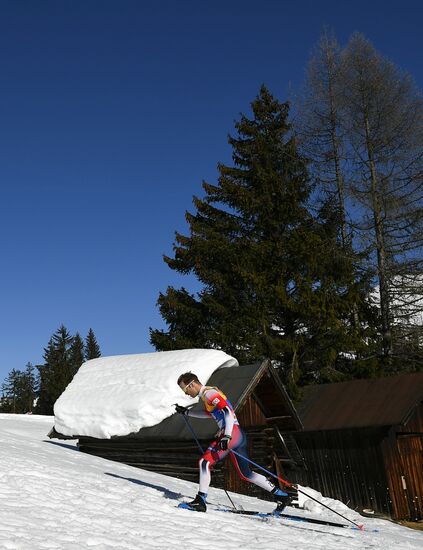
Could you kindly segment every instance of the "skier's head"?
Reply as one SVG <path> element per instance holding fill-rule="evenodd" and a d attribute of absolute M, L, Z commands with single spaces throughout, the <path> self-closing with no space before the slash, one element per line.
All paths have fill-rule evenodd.
<path fill-rule="evenodd" d="M 180 375 L 177 382 L 179 386 L 185 393 L 191 397 L 196 397 L 200 391 L 202 385 L 198 378 L 195 374 L 189 372 Z"/>

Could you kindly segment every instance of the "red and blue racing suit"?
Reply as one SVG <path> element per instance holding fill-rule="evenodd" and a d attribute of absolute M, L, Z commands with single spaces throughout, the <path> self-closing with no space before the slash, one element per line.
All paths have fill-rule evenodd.
<path fill-rule="evenodd" d="M 202 493 L 207 494 L 211 479 L 211 475 L 210 471 L 214 464 L 222 460 L 229 454 L 232 462 L 240 477 L 245 480 L 255 484 L 269 492 L 276 488 L 266 477 L 251 470 L 248 461 L 229 451 L 233 449 L 238 453 L 248 458 L 247 451 L 247 442 L 246 435 L 240 427 L 233 408 L 230 402 L 224 394 L 217 387 L 212 387 L 202 386 L 199 395 L 204 404 L 205 411 L 189 411 L 188 415 L 192 417 L 201 418 L 214 418 L 219 428 L 216 439 L 209 445 L 206 451 L 199 461 L 200 477 L 199 490 Z M 219 441 L 223 436 L 227 436 L 231 437 L 227 450 L 223 450 L 219 448 Z"/>

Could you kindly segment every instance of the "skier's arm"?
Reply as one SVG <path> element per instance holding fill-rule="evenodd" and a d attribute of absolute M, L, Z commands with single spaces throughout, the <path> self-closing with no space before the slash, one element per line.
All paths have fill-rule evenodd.
<path fill-rule="evenodd" d="M 191 409 L 189 409 L 187 413 L 187 416 L 195 418 L 201 418 L 199 419 L 210 418 L 211 416 L 209 412 L 205 411 L 197 410 L 199 411 L 194 411 Z"/>
<path fill-rule="evenodd" d="M 232 432 L 234 423 L 234 416 L 231 410 L 227 405 L 223 410 L 224 416 L 225 426 L 224 435 L 230 437 L 232 436 Z"/>

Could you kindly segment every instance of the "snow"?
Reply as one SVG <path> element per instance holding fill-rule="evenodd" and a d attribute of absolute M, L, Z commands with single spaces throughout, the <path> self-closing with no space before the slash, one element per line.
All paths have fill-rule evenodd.
<path fill-rule="evenodd" d="M 363 518 L 340 502 L 329 499 L 323 501 L 352 520 L 365 524 L 367 531 L 362 532 L 324 526 L 290 522 L 274 518 L 266 521 L 251 517 L 228 514 L 211 509 L 204 515 L 177 508 L 177 502 L 193 498 L 197 490 L 196 484 L 135 468 L 78 452 L 74 440 L 65 444 L 48 440 L 45 435 L 53 425 L 53 417 L 0 414 L 0 459 L 2 466 L 0 473 L 0 548 L 10 550 L 73 550 L 77 549 L 114 550 L 166 550 L 176 545 L 180 548 L 209 548 L 217 545 L 228 550 L 255 550 L 259 548 L 270 550 L 285 548 L 292 550 L 353 550 L 373 548 L 383 550 L 415 550 L 423 548 L 423 533 L 402 527 L 387 521 Z M 232 493 L 231 497 L 239 507 L 269 512 L 273 507 L 272 503 Z M 209 495 L 209 503 L 229 505 L 228 498 L 222 490 L 211 488 Z M 337 516 L 312 504 L 314 514 L 337 522 Z M 319 493 L 308 488 L 302 488 L 306 492 L 321 499 Z M 286 509 L 290 513 L 302 514 L 302 510 Z M 305 508 L 310 507 L 312 501 L 305 501 Z"/>
<path fill-rule="evenodd" d="M 390 287 L 390 294 L 391 306 L 394 318 L 394 324 L 400 326 L 418 327 L 423 325 L 423 275 L 411 273 L 407 275 L 397 276 L 392 280 Z M 376 286 L 373 290 L 370 296 L 371 302 L 378 307 L 380 307 L 380 287 Z"/>
<path fill-rule="evenodd" d="M 156 425 L 175 412 L 173 405 L 177 402 L 182 405 L 193 404 L 192 399 L 182 393 L 177 384 L 178 376 L 185 372 L 194 372 L 204 384 L 218 368 L 238 366 L 237 360 L 222 351 L 209 349 L 192 349 L 174 351 L 103 357 L 88 361 L 82 365 L 70 384 L 56 402 L 54 408 L 56 431 L 67 436 L 89 436 L 99 438 L 108 438 L 138 432 L 141 428 Z"/>
<path fill-rule="evenodd" d="M 328 499 L 323 500 L 351 519 L 364 523 L 367 530 L 363 532 L 324 526 L 290 522 L 275 518 L 266 521 L 209 509 L 206 515 L 176 508 L 179 501 L 191 499 L 197 491 L 197 485 L 78 452 L 74 442 L 61 443 L 49 441 L 45 436 L 53 424 L 53 417 L 48 417 L 0 414 L 0 507 L 1 511 L 0 532 L 0 548 L 10 550 L 140 550 L 167 550 L 174 547 L 204 549 L 218 546 L 227 550 L 255 550 L 259 548 L 266 550 L 357 550 L 373 548 L 383 550 L 415 550 L 423 548 L 423 533 L 387 521 L 363 518 L 339 502 Z M 268 511 L 272 509 L 272 503 L 231 493 L 233 499 L 238 507 Z M 223 490 L 211 488 L 209 502 L 224 505 L 230 504 Z M 319 516 L 336 521 L 338 517 L 323 509 Z M 320 497 L 318 493 L 303 487 L 304 492 Z M 302 514 L 302 510 L 286 509 L 290 513 Z"/>

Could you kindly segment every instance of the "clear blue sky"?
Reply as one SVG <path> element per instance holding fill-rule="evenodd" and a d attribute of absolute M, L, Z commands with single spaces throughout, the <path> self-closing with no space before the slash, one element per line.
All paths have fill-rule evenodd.
<path fill-rule="evenodd" d="M 215 181 L 217 161 L 230 162 L 230 152 L 226 139 L 240 111 L 247 112 L 262 82 L 283 101 L 301 82 L 308 56 L 324 25 L 333 28 L 342 44 L 355 29 L 364 33 L 381 52 L 412 73 L 422 88 L 423 12 L 421 1 L 304 1 L 181 1 L 0 0 L 0 383 L 11 368 L 24 369 L 26 362 L 41 363 L 43 350 L 53 332 L 63 323 L 71 332 L 85 335 L 92 326 L 105 355 L 150 351 L 148 327 L 163 327 L 156 305 L 157 295 L 169 285 L 196 287 L 194 280 L 184 280 L 168 269 L 161 256 L 171 254 L 175 230 L 185 231 L 184 212 L 192 207 L 192 195 L 201 193 L 201 179 Z"/>

